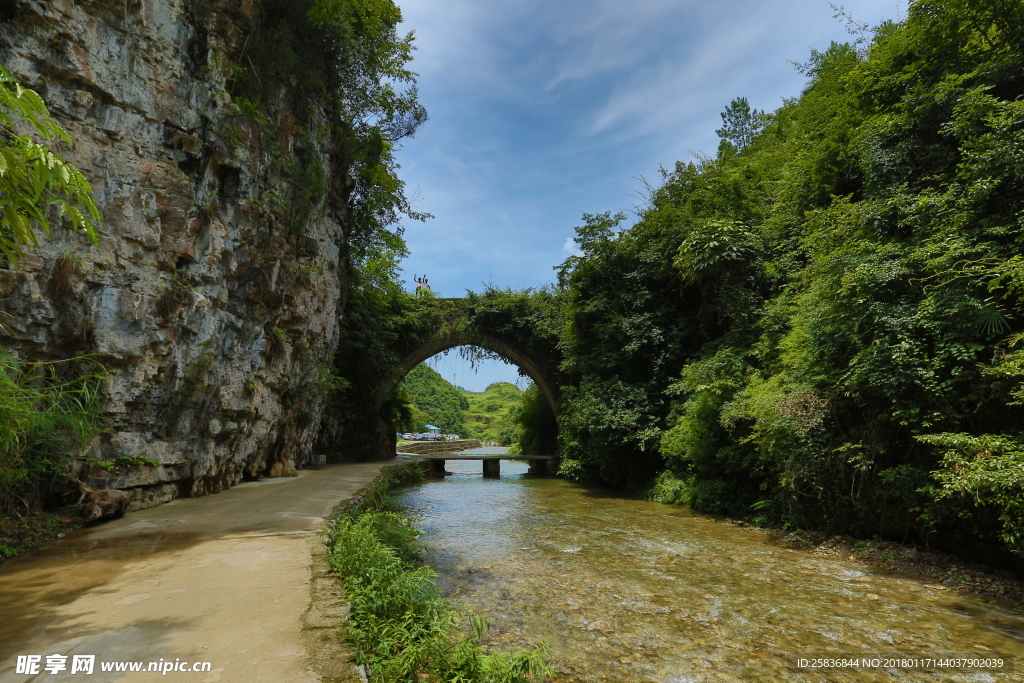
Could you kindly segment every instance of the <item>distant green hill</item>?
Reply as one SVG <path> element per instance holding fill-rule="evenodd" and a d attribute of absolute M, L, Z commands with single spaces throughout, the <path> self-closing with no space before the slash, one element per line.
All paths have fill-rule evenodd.
<path fill-rule="evenodd" d="M 441 428 L 442 433 L 463 433 L 463 415 L 470 405 L 462 392 L 444 379 L 434 370 L 422 362 L 412 370 L 403 381 L 400 388 L 411 399 L 413 408 L 413 424 L 407 427 L 418 432 L 424 432 L 426 424 L 431 424 Z"/>
<path fill-rule="evenodd" d="M 425 431 L 425 424 L 431 424 L 440 427 L 443 433 L 455 433 L 464 438 L 498 442 L 508 446 L 515 438 L 516 431 L 511 412 L 520 402 L 523 392 L 511 383 L 501 382 L 491 384 L 482 392 L 471 392 L 451 384 L 425 363 L 421 363 L 406 376 L 400 388 L 412 402 L 412 424 L 399 427 L 419 432 Z"/>
<path fill-rule="evenodd" d="M 515 439 L 515 428 L 510 411 L 519 405 L 523 392 L 514 385 L 506 382 L 500 382 L 489 385 L 483 393 L 463 391 L 463 395 L 468 402 L 468 408 L 464 413 L 464 430 L 462 434 L 467 438 L 480 439 L 486 441 L 495 441 L 507 446 Z"/>

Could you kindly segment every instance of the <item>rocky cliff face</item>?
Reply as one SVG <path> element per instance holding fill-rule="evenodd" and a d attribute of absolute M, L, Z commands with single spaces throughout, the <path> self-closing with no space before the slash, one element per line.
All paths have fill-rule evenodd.
<path fill-rule="evenodd" d="M 305 186 L 301 170 L 280 160 L 294 157 L 320 168 L 331 178 L 325 135 L 299 125 L 284 99 L 261 123 L 246 115 L 231 91 L 232 68 L 226 55 L 237 54 L 249 37 L 244 29 L 259 10 L 258 0 L 0 0 L 0 59 L 22 83 L 38 91 L 75 141 L 73 149 L 56 149 L 88 176 L 103 214 L 100 246 L 90 247 L 81 236 L 58 228 L 51 239 L 25 256 L 19 270 L 0 270 L 1 346 L 19 356 L 54 359 L 92 352 L 111 372 L 105 387 L 112 432 L 99 438 L 91 457 L 104 461 L 136 457 L 159 461 L 159 466 L 123 464 L 109 472 L 80 462 L 92 486 L 129 489 L 136 509 L 178 497 L 215 492 L 248 477 L 290 475 L 307 461 L 323 408 L 313 387 L 317 365 L 337 344 L 337 316 L 344 285 L 338 265 L 345 221 Z M 317 118 L 316 102 L 302 116 Z"/>

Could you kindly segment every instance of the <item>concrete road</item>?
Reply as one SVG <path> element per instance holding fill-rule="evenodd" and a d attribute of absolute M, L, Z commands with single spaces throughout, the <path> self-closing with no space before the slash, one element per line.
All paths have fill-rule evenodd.
<path fill-rule="evenodd" d="M 311 559 L 321 543 L 318 533 L 333 509 L 371 481 L 388 462 L 331 465 L 319 470 L 304 470 L 295 478 L 269 479 L 240 485 L 216 495 L 175 501 L 77 532 L 29 556 L 15 560 L 0 569 L 0 679 L 1 683 L 32 681 L 243 681 L 247 683 L 317 682 L 301 633 L 300 619 L 310 602 Z M 16 673 L 18 655 L 40 655 L 39 675 Z M 101 671 L 104 662 L 142 662 L 142 672 Z M 95 655 L 93 675 L 72 671 L 75 655 Z M 47 655 L 66 655 L 64 671 L 46 672 Z M 210 662 L 208 671 L 161 670 L 196 662 Z M 149 662 L 160 662 L 161 673 L 146 673 Z"/>

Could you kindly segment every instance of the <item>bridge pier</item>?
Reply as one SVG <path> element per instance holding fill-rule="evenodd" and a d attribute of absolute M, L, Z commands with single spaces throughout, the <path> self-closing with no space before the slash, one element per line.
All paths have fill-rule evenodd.
<path fill-rule="evenodd" d="M 500 459 L 482 459 L 483 467 L 483 476 L 496 478 L 500 477 Z"/>
<path fill-rule="evenodd" d="M 541 475 L 546 475 L 548 467 L 548 459 L 534 459 L 530 461 L 528 474 Z"/>
<path fill-rule="evenodd" d="M 445 467 L 445 459 L 432 459 L 430 460 L 432 467 L 432 474 L 443 477 L 447 474 Z"/>

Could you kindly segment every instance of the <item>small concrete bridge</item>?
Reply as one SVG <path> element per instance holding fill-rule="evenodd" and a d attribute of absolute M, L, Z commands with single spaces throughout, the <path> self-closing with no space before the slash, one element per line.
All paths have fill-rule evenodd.
<path fill-rule="evenodd" d="M 429 460 L 433 473 L 439 476 L 443 476 L 448 473 L 444 469 L 444 461 L 455 460 L 478 460 L 483 461 L 483 477 L 500 477 L 502 473 L 502 460 L 529 460 L 529 474 L 547 474 L 549 470 L 555 470 L 547 464 L 558 460 L 558 456 L 509 456 L 496 453 L 482 453 L 470 456 L 463 456 L 453 453 L 445 453 L 427 456 L 415 453 L 399 453 L 398 456 L 408 456 L 422 460 Z"/>
<path fill-rule="evenodd" d="M 557 469 L 549 466 L 549 462 L 558 460 L 558 456 L 546 455 L 514 455 L 494 453 L 461 454 L 462 451 L 475 449 L 481 447 L 481 440 L 458 440 L 443 442 L 422 442 L 406 443 L 399 446 L 396 455 L 431 461 L 433 473 L 438 476 L 446 476 L 445 463 L 451 460 L 482 460 L 483 477 L 500 477 L 500 460 L 530 460 L 529 474 L 545 475 Z"/>

